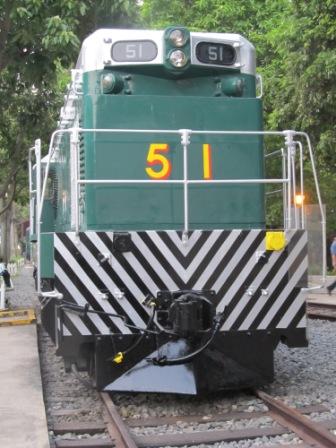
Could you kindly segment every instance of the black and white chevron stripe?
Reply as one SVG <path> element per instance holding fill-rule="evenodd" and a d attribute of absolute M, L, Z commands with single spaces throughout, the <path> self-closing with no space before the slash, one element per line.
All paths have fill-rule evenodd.
<path fill-rule="evenodd" d="M 226 331 L 262 330 L 305 327 L 305 300 L 300 288 L 304 285 L 307 274 L 307 232 L 300 230 L 291 230 L 286 233 L 287 245 L 284 251 L 266 253 L 266 263 L 258 262 L 259 255 L 265 251 L 265 230 L 217 230 L 207 231 L 195 230 L 190 233 L 187 243 L 183 243 L 181 231 L 149 231 L 131 232 L 131 251 L 122 253 L 113 250 L 113 232 L 83 232 L 76 236 L 74 232 L 55 233 L 55 274 L 56 288 L 67 299 L 82 305 L 89 303 L 94 309 L 127 316 L 132 324 L 139 327 L 145 327 L 150 312 L 141 303 L 148 294 L 155 296 L 159 290 L 215 290 L 214 302 L 218 312 L 225 311 L 226 319 L 222 329 Z M 66 333 L 83 335 L 117 333 L 127 334 L 131 332 L 121 319 L 91 314 L 83 318 L 67 312 Z M 100 264 L 100 254 L 109 255 L 109 262 Z M 109 299 L 101 297 L 104 292 L 109 292 Z M 124 297 L 120 298 L 120 291 L 124 292 Z"/>

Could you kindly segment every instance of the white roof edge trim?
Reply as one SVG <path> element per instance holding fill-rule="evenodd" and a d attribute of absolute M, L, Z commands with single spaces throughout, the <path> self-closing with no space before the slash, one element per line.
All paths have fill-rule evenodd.
<path fill-rule="evenodd" d="M 106 28 L 97 30 L 86 38 L 83 42 L 77 63 L 75 68 L 86 72 L 98 70 L 102 70 L 107 65 L 112 66 L 121 66 L 125 65 L 129 66 L 130 62 L 113 62 L 111 59 L 111 45 L 115 42 L 121 40 L 152 40 L 157 44 L 158 50 L 157 56 L 149 64 L 155 64 L 159 65 L 163 63 L 163 40 L 164 30 L 119 29 Z M 209 64 L 203 64 L 196 60 L 193 54 L 194 47 L 193 42 L 197 42 L 201 40 L 234 43 L 238 44 L 237 51 L 241 65 L 240 69 L 241 73 L 256 75 L 256 56 L 255 47 L 245 38 L 239 34 L 225 33 L 190 32 L 191 38 L 191 62 L 203 66 Z M 132 62 L 132 65 L 141 65 L 146 64 L 146 62 Z M 215 64 L 213 67 L 224 67 Z"/>

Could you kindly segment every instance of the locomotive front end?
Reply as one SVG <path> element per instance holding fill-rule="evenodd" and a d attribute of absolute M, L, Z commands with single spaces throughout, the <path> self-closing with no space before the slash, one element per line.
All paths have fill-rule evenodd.
<path fill-rule="evenodd" d="M 280 340 L 291 346 L 306 346 L 304 292 L 307 278 L 307 235 L 302 222 L 292 219 L 295 178 L 291 178 L 293 157 L 297 145 L 294 131 L 263 133 L 261 100 L 256 94 L 255 48 L 244 38 L 236 34 L 194 33 L 182 27 L 170 27 L 162 31 L 105 29 L 97 31 L 85 40 L 73 78 L 73 82 L 52 147 L 53 176 L 57 178 L 54 244 L 54 292 L 43 292 L 42 319 L 68 366 L 91 371 L 100 390 L 115 391 L 141 391 L 195 394 L 225 389 L 259 386 L 273 380 L 273 352 Z M 284 227 L 267 230 L 265 220 L 265 186 L 270 183 L 280 184 L 284 193 Z M 284 169 L 282 178 L 270 179 L 265 175 L 264 135 L 284 137 Z"/>

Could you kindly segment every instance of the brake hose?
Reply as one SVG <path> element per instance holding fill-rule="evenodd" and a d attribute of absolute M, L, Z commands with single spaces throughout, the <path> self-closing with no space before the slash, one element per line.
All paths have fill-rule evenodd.
<path fill-rule="evenodd" d="M 147 358 L 147 362 L 152 363 L 159 366 L 179 365 L 184 364 L 190 362 L 197 356 L 203 352 L 211 343 L 221 327 L 224 320 L 224 313 L 221 314 L 214 317 L 215 324 L 209 339 L 207 340 L 205 344 L 193 352 L 185 356 L 177 358 L 168 358 L 165 356 L 158 358 Z"/>

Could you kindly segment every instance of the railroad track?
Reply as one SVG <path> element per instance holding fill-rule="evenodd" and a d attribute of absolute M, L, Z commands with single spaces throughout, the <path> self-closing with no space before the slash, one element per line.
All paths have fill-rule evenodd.
<path fill-rule="evenodd" d="M 326 303 L 312 302 L 308 302 L 307 307 L 307 313 L 309 318 L 318 319 L 332 320 L 336 320 L 336 300 L 335 303 Z"/>
<path fill-rule="evenodd" d="M 123 448 L 179 446 L 188 446 L 202 444 L 212 444 L 218 442 L 235 442 L 262 437 L 273 437 L 291 433 L 295 434 L 304 442 L 296 445 L 277 445 L 277 447 L 299 447 L 332 448 L 336 447 L 336 436 L 329 430 L 336 429 L 336 418 L 318 422 L 314 421 L 307 416 L 312 413 L 319 413 L 329 411 L 324 405 L 307 406 L 299 409 L 290 407 L 280 400 L 274 398 L 262 391 L 257 390 L 254 394 L 267 405 L 269 411 L 239 412 L 229 412 L 221 414 L 207 416 L 201 415 L 186 415 L 140 419 L 128 418 L 123 421 L 109 393 L 101 393 L 100 395 L 105 405 L 106 415 L 104 422 L 90 423 L 62 423 L 54 426 L 53 430 L 55 434 L 96 434 L 108 432 L 109 438 L 70 439 L 56 440 L 56 448 Z M 248 427 L 244 429 L 230 430 L 223 429 L 219 430 L 181 431 L 181 424 L 218 422 L 256 419 L 263 417 L 271 417 L 275 423 L 269 427 Z M 149 427 L 162 428 L 153 434 L 147 435 L 140 435 L 135 430 Z M 163 427 L 172 427 L 178 424 L 177 431 L 161 433 Z"/>

